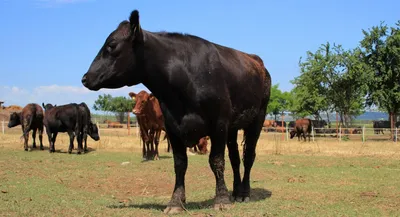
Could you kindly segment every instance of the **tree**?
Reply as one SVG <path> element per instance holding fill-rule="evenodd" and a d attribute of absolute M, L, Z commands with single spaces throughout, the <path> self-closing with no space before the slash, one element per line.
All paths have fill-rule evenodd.
<path fill-rule="evenodd" d="M 364 37 L 360 43 L 362 54 L 362 60 L 368 65 L 370 70 L 368 71 L 369 75 L 368 86 L 367 103 L 369 106 L 376 105 L 382 110 L 388 112 L 390 116 L 394 116 L 394 120 L 396 120 L 396 114 L 399 112 L 400 104 L 400 33 L 399 29 L 400 25 L 400 21 L 398 21 L 395 26 L 390 28 L 383 22 L 378 26 L 374 26 L 370 29 L 366 30 L 362 30 Z"/>
<path fill-rule="evenodd" d="M 365 85 L 363 81 L 364 76 L 363 71 L 363 65 L 356 56 L 360 54 L 359 50 L 349 51 L 345 51 L 341 45 L 332 45 L 328 42 L 322 45 L 315 53 L 308 51 L 306 60 L 301 62 L 301 58 L 299 64 L 302 74 L 291 82 L 295 84 L 294 93 L 296 101 L 295 104 L 295 113 L 299 113 L 305 115 L 309 114 L 314 115 L 315 119 L 320 119 L 322 112 L 326 112 L 329 124 L 329 115 L 330 111 L 337 111 L 340 115 L 340 121 L 343 126 L 348 127 L 354 117 L 362 112 L 363 106 L 363 97 L 365 94 Z"/>
<path fill-rule="evenodd" d="M 283 111 L 288 111 L 291 106 L 293 101 L 291 92 L 282 92 L 279 88 L 279 84 L 276 84 L 272 86 L 271 91 L 270 102 L 269 100 L 267 111 L 271 116 L 275 116 L 274 117 L 275 122 L 277 119 L 277 115 L 283 115 Z"/>
<path fill-rule="evenodd" d="M 130 112 L 134 106 L 134 102 L 130 98 L 121 96 L 115 97 L 113 97 L 109 94 L 102 94 L 104 95 L 99 95 L 97 100 L 95 102 L 93 108 L 96 110 L 106 111 L 113 112 L 116 116 L 117 120 L 121 123 L 124 122 L 125 116 L 126 116 L 126 112 Z"/>

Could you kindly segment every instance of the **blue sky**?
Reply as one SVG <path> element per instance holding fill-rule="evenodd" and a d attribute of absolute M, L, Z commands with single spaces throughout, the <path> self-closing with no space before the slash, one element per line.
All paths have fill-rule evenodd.
<path fill-rule="evenodd" d="M 130 13 L 134 8 L 139 10 L 142 28 L 151 31 L 172 31 L 193 34 L 214 42 L 250 53 L 258 54 L 263 60 L 272 77 L 273 84 L 279 83 L 281 88 L 286 91 L 292 88 L 290 80 L 299 75 L 298 61 L 300 56 L 304 56 L 307 50 L 315 51 L 323 42 L 340 43 L 346 48 L 354 48 L 363 37 L 361 29 L 367 29 L 383 21 L 392 26 L 400 17 L 396 16 L 400 5 L 399 1 L 344 0 L 328 1 L 313 0 L 249 1 L 230 1 L 226 0 L 214 1 L 207 0 L 199 1 L 143 1 L 121 0 L 114 1 L 98 0 L 0 0 L 1 45 L 0 60 L 0 100 L 6 101 L 6 105 L 15 104 L 23 106 L 29 102 L 41 103 L 46 102 L 61 104 L 85 101 L 91 106 L 98 94 L 109 93 L 115 96 L 127 96 L 128 91 L 138 91 L 146 88 L 142 85 L 113 90 L 89 91 L 82 86 L 80 80 L 110 32 L 114 30 L 122 20 L 128 19 Z"/>

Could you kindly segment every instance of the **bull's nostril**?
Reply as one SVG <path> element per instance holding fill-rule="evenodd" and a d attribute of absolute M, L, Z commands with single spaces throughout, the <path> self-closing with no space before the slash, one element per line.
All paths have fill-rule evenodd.
<path fill-rule="evenodd" d="M 81 81 L 84 85 L 86 82 L 86 75 L 84 75 Z"/>

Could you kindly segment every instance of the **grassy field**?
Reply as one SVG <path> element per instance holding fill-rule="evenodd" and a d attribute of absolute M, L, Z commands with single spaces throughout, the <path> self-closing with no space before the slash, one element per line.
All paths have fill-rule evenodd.
<path fill-rule="evenodd" d="M 392 142 L 355 142 L 319 141 L 313 142 L 281 141 L 281 135 L 263 133 L 258 144 L 256 158 L 251 177 L 252 194 L 250 203 L 235 203 L 231 210 L 217 212 L 211 209 L 215 192 L 215 179 L 209 167 L 207 155 L 189 155 L 189 165 L 186 177 L 187 211 L 181 216 L 400 216 L 400 145 Z M 172 155 L 165 152 L 166 142 L 162 142 L 160 151 L 161 160 L 142 162 L 139 141 L 133 130 L 129 137 L 125 130 L 101 130 L 101 139 L 98 143 L 88 138 L 90 152 L 84 155 L 66 154 L 68 138 L 64 133 L 60 135 L 56 142 L 57 153 L 49 154 L 47 150 L 48 144 L 46 135 L 44 141 L 45 151 L 23 152 L 20 129 L 16 129 L 0 135 L 0 216 L 160 216 L 172 193 L 174 182 L 173 162 Z M 232 173 L 229 161 L 226 154 L 226 181 L 230 191 L 232 188 Z"/>

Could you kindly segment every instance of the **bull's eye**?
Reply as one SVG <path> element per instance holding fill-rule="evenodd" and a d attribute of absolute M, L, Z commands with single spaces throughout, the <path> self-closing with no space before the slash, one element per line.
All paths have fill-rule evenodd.
<path fill-rule="evenodd" d="M 111 52 L 116 48 L 117 44 L 118 43 L 113 42 L 109 42 L 111 43 L 108 43 L 106 48 L 108 52 Z"/>

